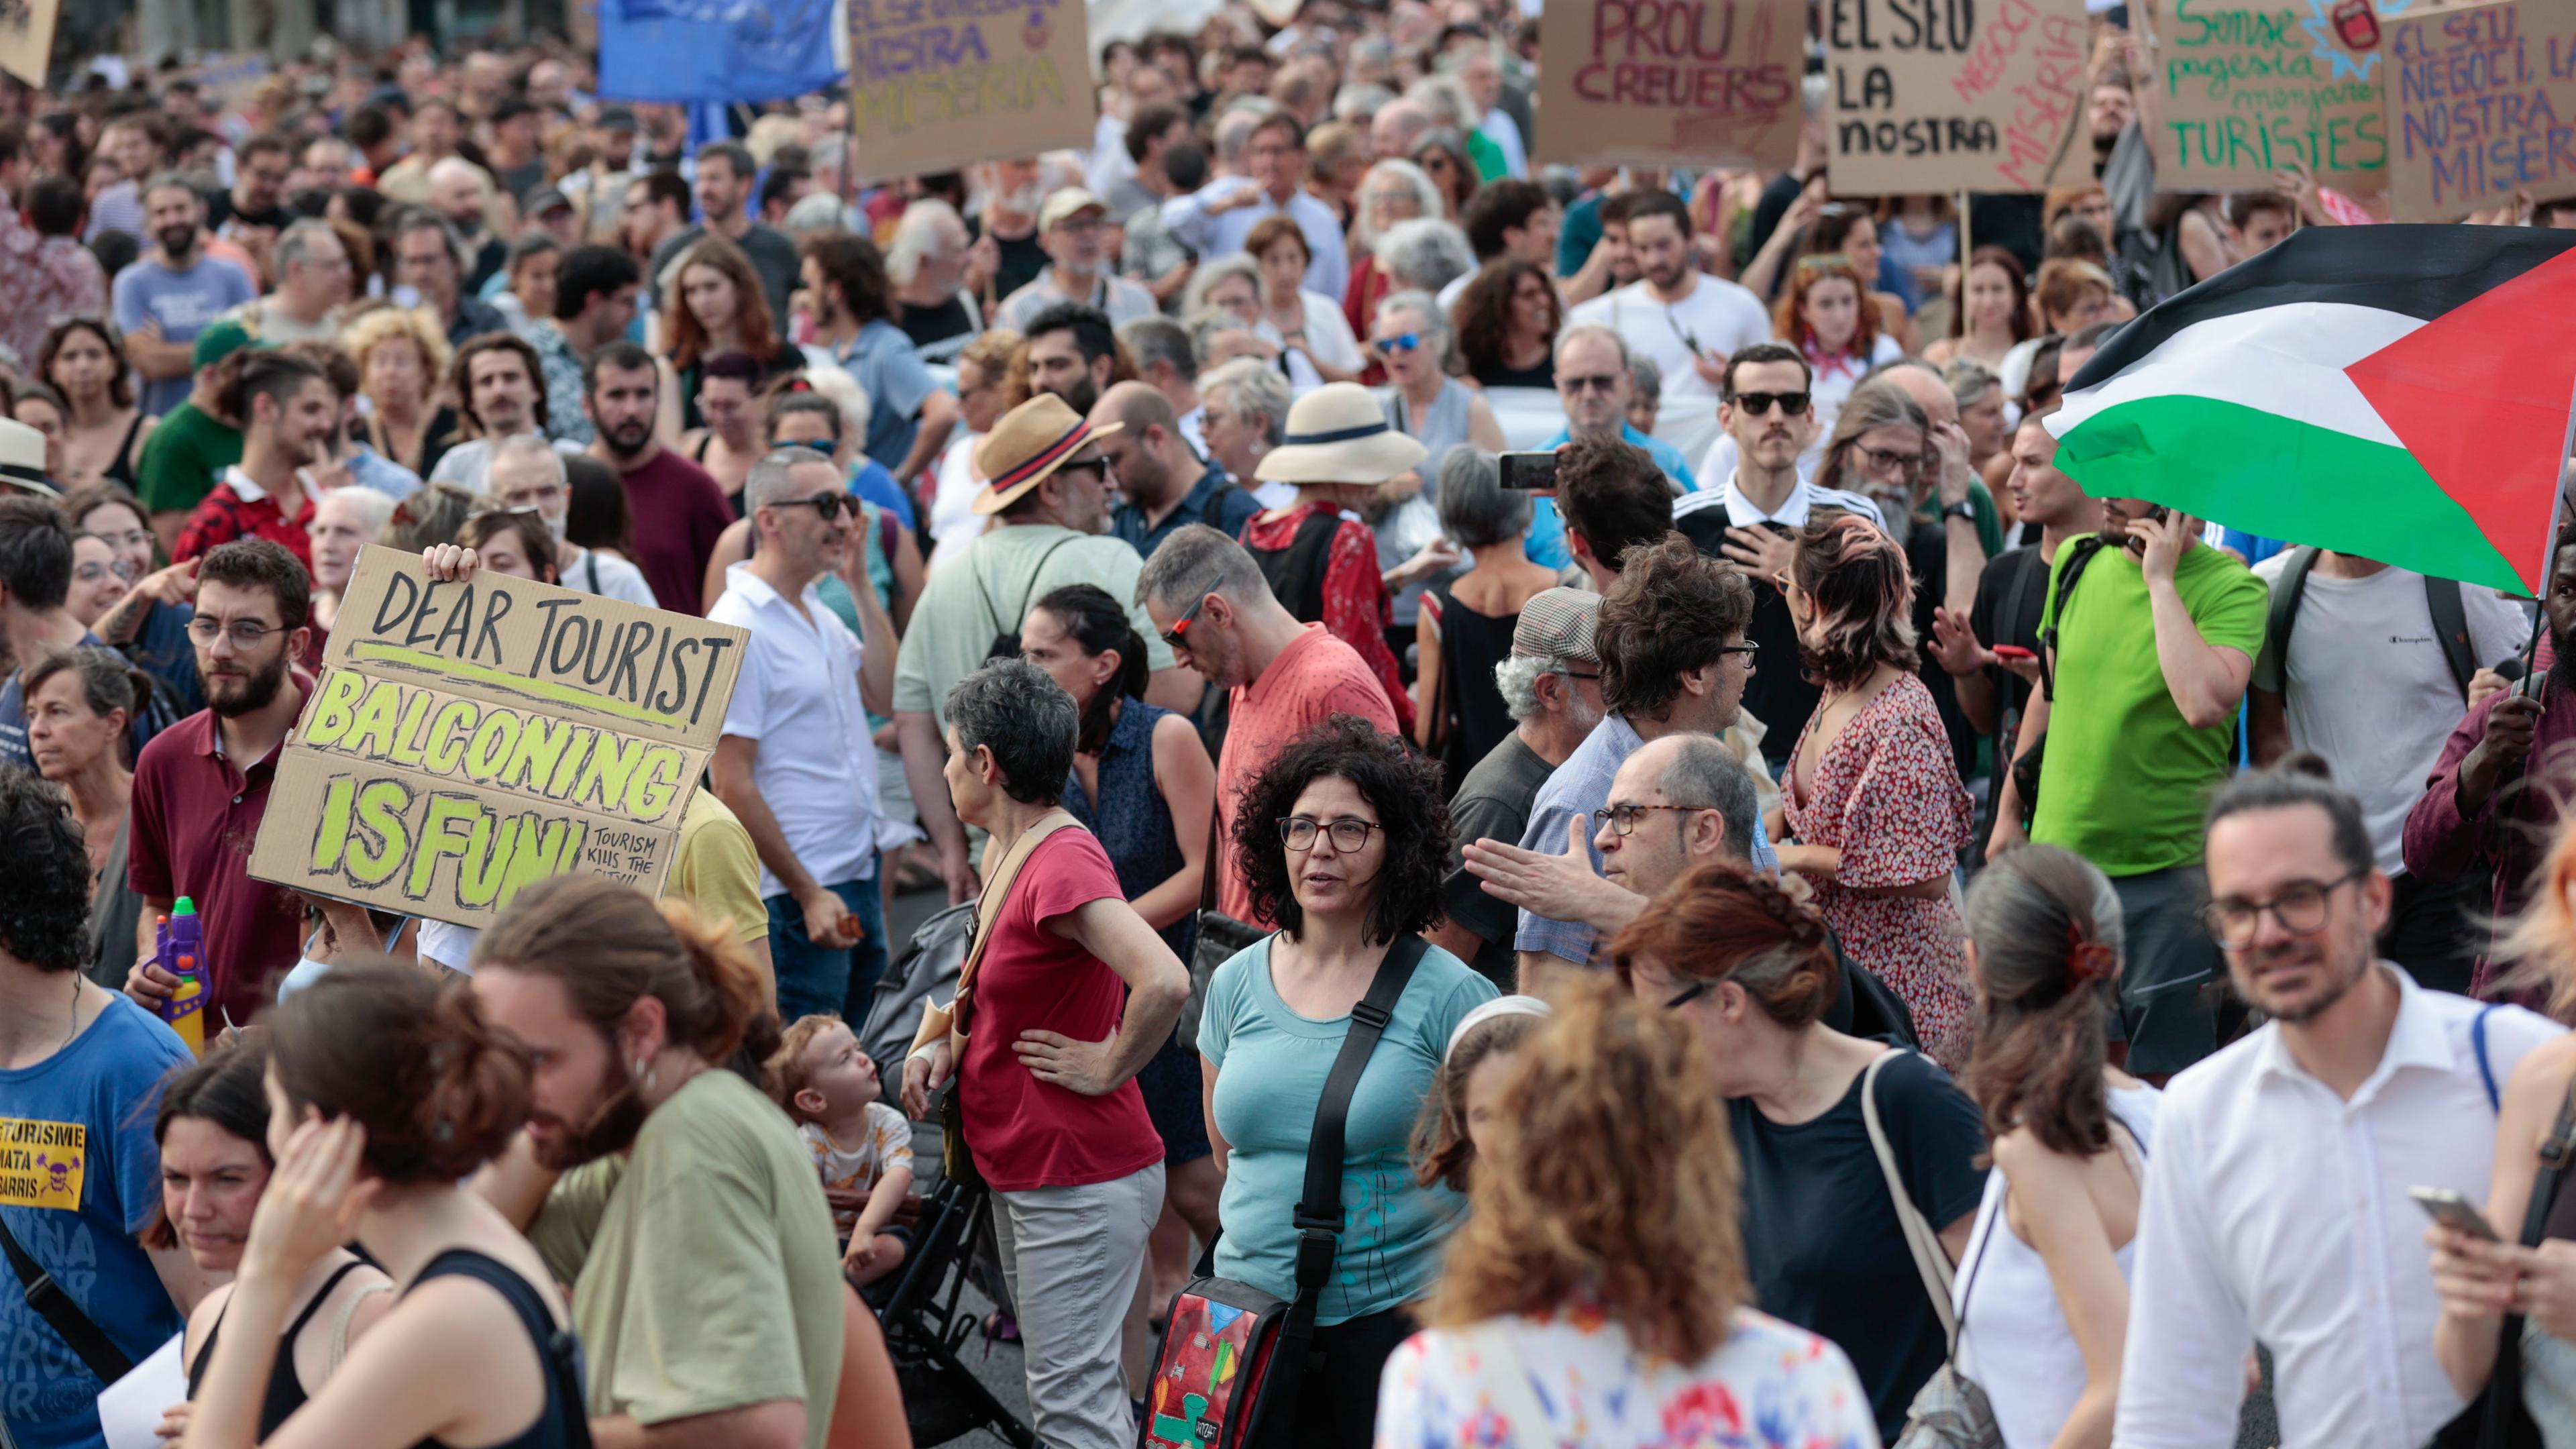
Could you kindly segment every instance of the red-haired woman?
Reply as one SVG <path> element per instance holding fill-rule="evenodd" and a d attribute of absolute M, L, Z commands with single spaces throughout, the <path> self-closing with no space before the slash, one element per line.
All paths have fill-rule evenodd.
<path fill-rule="evenodd" d="M 808 365 L 803 350 L 782 340 L 759 276 L 746 254 L 731 242 L 711 236 L 691 245 L 677 260 L 672 300 L 662 324 L 663 353 L 678 376 L 683 430 L 707 427 L 698 399 L 704 365 L 712 357 L 736 350 L 760 363 L 763 375 L 749 384 L 748 392 L 756 396 L 770 378 Z"/>
<path fill-rule="evenodd" d="M 1832 435 L 1834 419 L 1864 373 L 1876 365 L 1901 359 L 1905 353 L 1897 340 L 1882 329 L 1862 278 L 1851 259 L 1840 254 L 1804 257 L 1795 264 L 1791 285 L 1774 315 L 1778 339 L 1801 350 L 1811 372 L 1811 409 L 1816 421 L 1810 455 L 1821 453 L 1822 440 Z"/>
<path fill-rule="evenodd" d="M 1972 826 L 1974 807 L 1959 782 L 1936 705 L 1916 672 L 1919 660 L 1911 620 L 1912 578 L 1902 547 L 1868 520 L 1846 512 L 1811 522 L 1797 539 L 1784 585 L 1806 676 L 1825 692 L 1795 745 L 1782 802 L 1795 844 L 1781 846 L 1782 868 L 1802 873 L 1816 884 L 1818 905 L 1848 953 L 1898 992 L 1912 1012 L 1925 1052 L 1953 1071 L 1967 1058 L 1970 1009 L 1951 874 Z"/>

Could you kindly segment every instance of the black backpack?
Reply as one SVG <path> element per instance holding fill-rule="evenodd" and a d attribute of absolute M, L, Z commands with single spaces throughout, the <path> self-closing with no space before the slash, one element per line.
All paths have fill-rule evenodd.
<path fill-rule="evenodd" d="M 2465 703 L 2471 679 L 2477 669 L 2465 608 L 2463 584 L 2427 576 L 2422 579 L 2426 602 L 2444 658 Z M 2263 653 L 2276 664 L 2286 693 L 2287 677 L 2287 646 L 2303 595 L 2306 580 L 2321 551 L 2313 546 L 2297 546 L 2290 550 L 2281 585 L 2270 597 Z"/>
<path fill-rule="evenodd" d="M 1322 622 L 1324 580 L 1329 564 L 1331 547 L 1341 521 L 1338 512 L 1320 509 L 1301 522 L 1291 542 L 1282 549 L 1247 548 L 1281 605 L 1303 623 Z"/>
<path fill-rule="evenodd" d="M 2039 644 L 2042 697 L 2054 702 L 2053 656 L 2056 651 L 2063 611 L 2088 564 L 2109 544 L 2099 533 L 2076 538 L 2062 546 L 2072 551 L 2051 579 Z M 2021 811 L 2020 825 L 2026 832 L 2035 815 L 2047 739 L 2045 735 L 2028 751 L 2010 760 L 2011 775 L 2019 796 Z"/>

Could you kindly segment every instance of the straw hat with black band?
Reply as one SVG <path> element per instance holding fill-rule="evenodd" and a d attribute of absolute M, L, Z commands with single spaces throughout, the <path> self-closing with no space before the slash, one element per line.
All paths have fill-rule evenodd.
<path fill-rule="evenodd" d="M 59 499 L 62 495 L 50 482 L 46 467 L 47 450 L 44 435 L 33 426 L 0 416 L 0 486 L 30 493 L 49 499 Z"/>
<path fill-rule="evenodd" d="M 1264 456 L 1254 470 L 1259 481 L 1309 485 L 1376 486 L 1417 467 L 1428 455 L 1423 443 L 1393 427 L 1375 396 L 1357 383 L 1330 383 L 1311 391 L 1291 405 L 1282 444 Z"/>
<path fill-rule="evenodd" d="M 1036 395 L 1005 414 L 976 446 L 973 461 L 989 482 L 971 503 L 973 513 L 987 517 L 1009 507 L 1070 461 L 1084 446 L 1123 427 L 1122 422 L 1093 426 L 1057 394 Z"/>

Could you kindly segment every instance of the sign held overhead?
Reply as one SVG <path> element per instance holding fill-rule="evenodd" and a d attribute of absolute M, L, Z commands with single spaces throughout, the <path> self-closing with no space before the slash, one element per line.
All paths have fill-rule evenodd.
<path fill-rule="evenodd" d="M 1837 194 L 1875 194 L 1956 191 L 2034 193 L 2091 176 L 2083 132 L 2088 54 L 2083 0 L 1822 0 L 1821 14 L 1832 93 L 1830 176 Z"/>
<path fill-rule="evenodd" d="M 1802 116 L 1800 81 L 1803 64 L 1804 4 L 1775 0 L 1570 0 L 1550 8 L 1542 35 L 1537 156 L 1542 161 L 1582 164 L 1786 166 L 1794 162 Z"/>

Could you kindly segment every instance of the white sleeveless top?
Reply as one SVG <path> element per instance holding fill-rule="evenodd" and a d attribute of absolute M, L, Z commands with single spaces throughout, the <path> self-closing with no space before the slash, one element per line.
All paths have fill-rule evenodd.
<path fill-rule="evenodd" d="M 2085 1365 L 2040 1253 L 2014 1233 L 2005 1217 L 2007 1183 L 2001 1170 L 1990 1173 L 1970 1238 L 1971 1248 L 1954 1277 L 1954 1304 L 1963 1320 L 1957 1358 L 1961 1370 L 1986 1391 L 2006 1449 L 2047 1449 L 2071 1414 L 2086 1384 Z M 2142 1085 L 2108 1092 L 2108 1108 L 2145 1152 L 2152 1154 L 2154 1123 L 2161 1093 Z M 2135 1236 L 2114 1255 L 2125 1281 L 2132 1270 Z"/>

